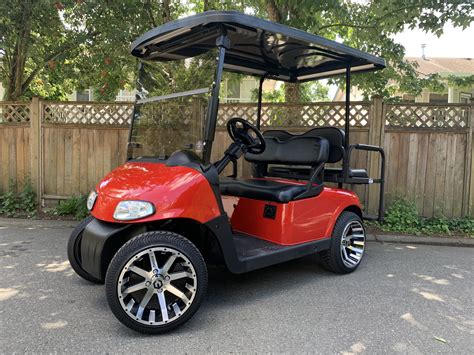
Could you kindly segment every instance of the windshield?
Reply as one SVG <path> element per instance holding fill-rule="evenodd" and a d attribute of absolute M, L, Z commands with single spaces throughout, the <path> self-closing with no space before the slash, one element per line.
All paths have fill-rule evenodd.
<path fill-rule="evenodd" d="M 137 85 L 137 97 L 130 139 L 129 157 L 158 157 L 164 159 L 168 158 L 174 151 L 186 149 L 193 151 L 202 158 L 203 148 L 203 132 L 205 116 L 216 66 L 215 61 L 216 54 L 213 50 L 195 57 L 164 62 L 141 62 Z"/>

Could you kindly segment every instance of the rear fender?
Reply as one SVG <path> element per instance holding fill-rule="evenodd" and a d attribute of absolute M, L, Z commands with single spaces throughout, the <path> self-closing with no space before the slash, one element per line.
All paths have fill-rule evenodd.
<path fill-rule="evenodd" d="M 348 198 L 335 209 L 329 221 L 327 229 L 325 235 L 328 236 L 332 236 L 333 231 L 336 223 L 340 215 L 345 211 L 349 211 L 357 213 L 362 219 L 362 210 L 360 202 L 357 196 L 355 195 L 350 198 Z"/>

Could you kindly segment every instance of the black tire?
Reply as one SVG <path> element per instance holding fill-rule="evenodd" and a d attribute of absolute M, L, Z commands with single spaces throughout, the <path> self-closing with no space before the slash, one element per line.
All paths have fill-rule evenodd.
<path fill-rule="evenodd" d="M 80 248 L 81 248 L 82 233 L 84 229 L 87 225 L 93 218 L 92 216 L 88 216 L 77 225 L 72 232 L 69 239 L 67 249 L 68 258 L 71 266 L 76 273 L 81 277 L 86 280 L 93 283 L 102 284 L 104 283 L 103 280 L 100 280 L 92 276 L 82 269 L 81 264 Z"/>
<path fill-rule="evenodd" d="M 153 231 L 144 233 L 135 237 L 122 246 L 117 252 L 110 263 L 107 271 L 105 284 L 106 288 L 106 297 L 112 312 L 119 321 L 131 329 L 146 334 L 161 334 L 172 330 L 180 326 L 190 319 L 198 309 L 206 293 L 208 284 L 208 274 L 205 262 L 201 254 L 194 244 L 184 237 L 173 232 L 165 231 Z M 123 308 L 124 302 L 119 301 L 119 289 L 122 278 L 127 269 L 123 269 L 128 265 L 139 255 L 151 251 L 152 248 L 166 248 L 175 252 L 177 251 L 191 263 L 194 271 L 194 276 L 196 281 L 193 298 L 190 302 L 188 308 L 174 320 L 170 320 L 168 324 L 154 325 L 143 324 L 143 319 L 138 320 L 135 315 Z M 163 288 L 163 296 L 167 288 Z M 155 293 L 152 297 L 158 297 Z M 125 301 L 125 295 L 122 301 Z M 165 293 L 171 295 L 171 293 Z"/>
<path fill-rule="evenodd" d="M 330 248 L 320 253 L 320 260 L 323 267 L 330 271 L 341 274 L 347 274 L 356 270 L 362 261 L 365 249 L 365 231 L 362 220 L 356 213 L 345 211 L 338 217 L 332 235 Z M 347 261 L 345 262 L 342 250 L 343 236 L 347 228 L 351 228 L 355 225 L 360 225 L 362 229 L 363 237 L 361 240 L 363 244 L 360 258 L 355 265 L 348 266 Z"/>

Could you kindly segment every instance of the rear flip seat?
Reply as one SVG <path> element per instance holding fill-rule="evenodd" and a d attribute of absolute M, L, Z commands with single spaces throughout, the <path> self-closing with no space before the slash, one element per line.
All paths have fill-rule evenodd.
<path fill-rule="evenodd" d="M 335 127 L 322 127 L 312 129 L 300 135 L 296 135 L 283 130 L 268 130 L 263 133 L 264 137 L 274 137 L 282 141 L 290 139 L 294 137 L 321 137 L 327 139 L 329 143 L 329 154 L 327 163 L 336 163 L 342 160 L 343 156 L 345 138 L 345 134 L 343 130 Z M 286 178 L 292 179 L 305 180 L 309 179 L 311 169 L 304 167 L 272 166 L 268 168 L 267 176 Z M 329 182 L 339 182 L 342 178 L 342 168 L 328 168 L 324 167 L 324 181 Z M 361 182 L 369 181 L 368 172 L 364 169 L 349 169 L 348 174 L 350 178 L 356 178 L 361 179 Z"/>

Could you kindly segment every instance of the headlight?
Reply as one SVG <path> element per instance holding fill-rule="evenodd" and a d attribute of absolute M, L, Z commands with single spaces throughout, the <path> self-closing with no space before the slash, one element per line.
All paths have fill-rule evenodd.
<path fill-rule="evenodd" d="M 90 212 L 91 211 L 95 203 L 97 197 L 97 193 L 95 191 L 91 191 L 87 199 L 87 208 Z"/>
<path fill-rule="evenodd" d="M 151 215 L 155 212 L 154 206 L 150 202 L 142 201 L 121 201 L 117 206 L 114 213 L 114 218 L 117 220 L 132 220 L 142 218 Z"/>

